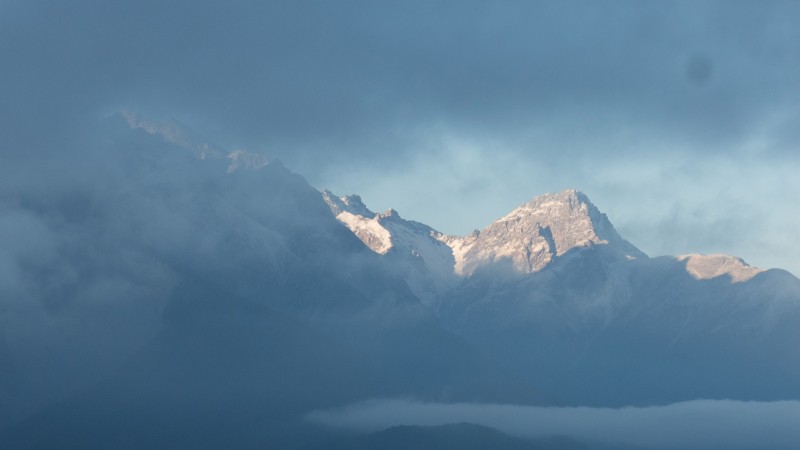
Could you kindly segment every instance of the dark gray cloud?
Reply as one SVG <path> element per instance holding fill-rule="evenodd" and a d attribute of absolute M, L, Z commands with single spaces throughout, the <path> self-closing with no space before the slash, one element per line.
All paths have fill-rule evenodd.
<path fill-rule="evenodd" d="M 495 6 L 479 2 L 414 2 L 402 5 L 371 2 L 230 2 L 121 2 L 84 1 L 67 5 L 60 2 L 13 2 L 5 4 L 4 51 L 8 61 L 4 77 L 16 100 L 38 110 L 47 104 L 71 109 L 129 107 L 213 123 L 237 137 L 256 143 L 282 143 L 294 150 L 318 140 L 349 144 L 352 152 L 379 153 L 393 148 L 359 148 L 365 136 L 406 128 L 427 127 L 433 120 L 451 127 L 480 127 L 486 134 L 515 134 L 554 120 L 585 128 L 593 115 L 632 120 L 663 132 L 717 139 L 735 139 L 763 110 L 796 99 L 797 31 L 792 25 L 800 7 L 789 3 L 771 3 L 755 9 L 751 3 L 720 3 L 574 2 L 505 2 Z"/>
<path fill-rule="evenodd" d="M 5 186 L 16 176 L 49 167 L 48 179 L 71 167 L 87 146 L 81 135 L 92 120 L 124 107 L 159 118 L 177 118 L 226 146 L 254 148 L 280 158 L 319 187 L 361 194 L 378 209 L 391 207 L 448 232 L 463 233 L 480 226 L 537 193 L 569 187 L 583 188 L 604 210 L 620 208 L 610 191 L 641 191 L 636 203 L 691 203 L 697 191 L 726 192 L 728 176 L 716 170 L 666 193 L 649 185 L 671 183 L 657 166 L 679 161 L 682 167 L 709 167 L 716 159 L 760 166 L 760 178 L 736 181 L 761 185 L 758 191 L 785 204 L 797 199 L 784 193 L 799 188 L 794 180 L 768 174 L 797 164 L 800 88 L 799 5 L 794 2 L 568 2 L 337 2 L 175 1 L 108 2 L 86 0 L 75 2 L 7 1 L 0 4 L 0 128 L 6 165 Z M 649 240 L 636 244 L 654 251 L 684 251 L 670 246 L 670 236 L 630 222 L 614 221 Z M 761 253 L 741 255 L 771 265 L 795 258 L 800 250 L 792 249 L 790 255 L 776 259 Z M 764 223 L 767 235 L 787 226 L 795 219 L 782 215 Z M 735 198 L 730 210 L 749 210 L 754 205 Z M 749 251 L 732 240 L 725 252 Z M 689 237 L 695 234 L 679 220 L 673 224 Z M 418 192 L 414 185 L 430 185 L 429 193 Z M 643 180 L 640 174 L 655 172 L 660 176 Z M 746 222 L 764 218 L 760 210 Z M 714 216 L 708 225 L 728 219 Z M 700 238 L 688 244 L 703 247 Z"/>
<path fill-rule="evenodd" d="M 205 211 L 181 208 L 183 196 L 157 201 L 135 187 L 147 177 L 131 172 L 123 152 L 111 150 L 98 128 L 101 120 L 123 107 L 159 119 L 174 118 L 227 149 L 250 148 L 279 158 L 318 187 L 329 187 L 338 193 L 359 192 L 374 210 L 396 207 L 403 215 L 451 233 L 464 233 L 483 226 L 534 195 L 574 187 L 584 190 L 636 245 L 651 254 L 714 250 L 737 254 L 758 265 L 786 267 L 800 274 L 796 229 L 800 199 L 799 159 L 800 87 L 800 5 L 793 2 L 508 2 L 209 1 L 0 0 L 0 307 L 2 331 L 0 358 L 14 358 L 20 374 L 4 370 L 0 376 L 13 378 L 18 403 L 0 400 L 18 416 L 100 379 L 157 332 L 164 303 L 178 281 L 171 264 L 204 260 L 229 237 L 193 228 L 186 221 Z M 174 161 L 155 171 L 166 185 L 197 187 L 204 178 Z M 245 187 L 231 195 L 254 208 L 257 217 L 271 217 L 258 192 Z M 242 227 L 240 216 L 219 214 Z M 242 258 L 265 256 L 231 251 Z"/>
<path fill-rule="evenodd" d="M 698 400 L 662 406 L 610 408 L 570 407 L 546 407 L 481 404 L 447 404 L 423 403 L 405 400 L 380 400 L 361 403 L 337 410 L 312 412 L 307 418 L 313 422 L 329 426 L 361 431 L 376 431 L 399 425 L 436 425 L 465 422 L 485 425 L 513 435 L 530 438 L 552 435 L 569 436 L 588 443 L 604 443 L 611 448 L 624 447 L 656 449 L 700 448 L 707 449 L 794 448 L 800 439 L 800 403 L 793 401 L 771 402 L 746 402 L 723 400 Z"/>

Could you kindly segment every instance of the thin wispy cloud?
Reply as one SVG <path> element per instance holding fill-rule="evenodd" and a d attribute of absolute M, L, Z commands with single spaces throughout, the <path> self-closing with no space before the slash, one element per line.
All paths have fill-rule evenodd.
<path fill-rule="evenodd" d="M 743 449 L 762 448 L 793 449 L 800 440 L 800 401 L 766 402 L 746 402 L 725 400 L 697 400 L 662 406 L 611 408 L 569 407 L 545 407 L 487 404 L 444 404 L 417 402 L 406 400 L 373 400 L 338 409 L 312 412 L 306 417 L 311 422 L 330 427 L 368 432 L 373 432 L 399 425 L 416 425 L 427 426 L 466 422 L 488 426 L 512 435 L 530 438 L 557 435 L 569 436 L 587 443 L 620 444 L 637 448 L 666 449 L 700 448 L 707 449 Z"/>

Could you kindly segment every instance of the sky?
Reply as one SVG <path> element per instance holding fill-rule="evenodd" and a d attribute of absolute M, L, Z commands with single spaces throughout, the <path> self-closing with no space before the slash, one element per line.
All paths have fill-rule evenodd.
<path fill-rule="evenodd" d="M 622 235 L 650 255 L 723 252 L 736 255 L 759 267 L 781 267 L 800 275 L 800 176 L 800 3 L 773 1 L 611 1 L 389 2 L 139 1 L 135 2 L 0 0 L 0 144 L 3 160 L 0 189 L 11 192 L 15 182 L 57 190 L 59 171 L 86 169 L 92 154 L 82 150 L 83 136 L 101 119 L 125 108 L 158 119 L 175 119 L 228 149 L 243 148 L 277 158 L 316 186 L 342 194 L 358 193 L 372 210 L 396 209 L 403 217 L 423 222 L 446 233 L 465 234 L 485 226 L 535 195 L 570 188 L 581 189 L 612 220 Z M 28 176 L 41 166 L 49 167 L 48 176 Z"/>

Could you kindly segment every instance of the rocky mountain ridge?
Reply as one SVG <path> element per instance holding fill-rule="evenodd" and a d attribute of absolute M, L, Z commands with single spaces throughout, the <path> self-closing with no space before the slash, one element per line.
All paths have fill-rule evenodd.
<path fill-rule="evenodd" d="M 322 196 L 334 216 L 357 236 L 367 247 L 380 254 L 391 252 L 419 259 L 435 276 L 449 278 L 454 275 L 460 278 L 468 277 L 481 269 L 494 266 L 506 266 L 519 274 L 529 274 L 541 271 L 569 253 L 599 245 L 617 257 L 629 260 L 648 259 L 647 255 L 619 235 L 607 216 L 596 207 L 583 192 L 573 189 L 567 189 L 561 192 L 539 195 L 505 215 L 483 229 L 466 236 L 446 235 L 427 225 L 401 218 L 392 208 L 384 213 L 373 213 L 362 201 L 359 195 L 337 196 L 328 190 L 322 190 Z M 746 281 L 764 270 L 750 266 L 740 258 L 723 254 L 706 255 L 690 254 L 674 256 L 675 262 L 686 262 L 686 270 L 697 279 L 709 279 L 727 275 L 736 282 Z"/>
<path fill-rule="evenodd" d="M 309 412 L 379 398 L 414 398 L 425 402 L 612 407 L 665 404 L 701 398 L 768 401 L 800 398 L 800 357 L 794 344 L 800 339 L 800 280 L 783 270 L 760 270 L 725 254 L 647 257 L 617 234 L 609 220 L 582 193 L 572 190 L 537 197 L 469 237 L 448 236 L 390 210 L 376 215 L 356 196 L 339 197 L 316 188 L 278 162 L 267 163 L 211 145 L 180 128 L 116 117 L 100 134 L 92 168 L 103 173 L 88 190 L 82 182 L 66 183 L 64 191 L 12 191 L 11 231 L 36 237 L 48 251 L 28 252 L 23 244 L 8 255 L 20 274 L 0 311 L 0 441 L 8 448 L 331 448 L 331 436 L 304 420 Z M 319 447 L 307 446 L 310 434 L 319 437 Z"/>

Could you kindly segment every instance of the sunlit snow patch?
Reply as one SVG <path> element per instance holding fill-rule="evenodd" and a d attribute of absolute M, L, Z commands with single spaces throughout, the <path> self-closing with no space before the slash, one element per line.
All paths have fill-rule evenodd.
<path fill-rule="evenodd" d="M 699 254 L 689 254 L 675 257 L 677 261 L 685 261 L 687 271 L 694 279 L 701 280 L 711 279 L 726 275 L 730 277 L 732 283 L 738 283 L 748 281 L 765 270 L 757 268 L 751 266 L 741 259 L 736 257 L 722 254 L 703 255 Z"/>

